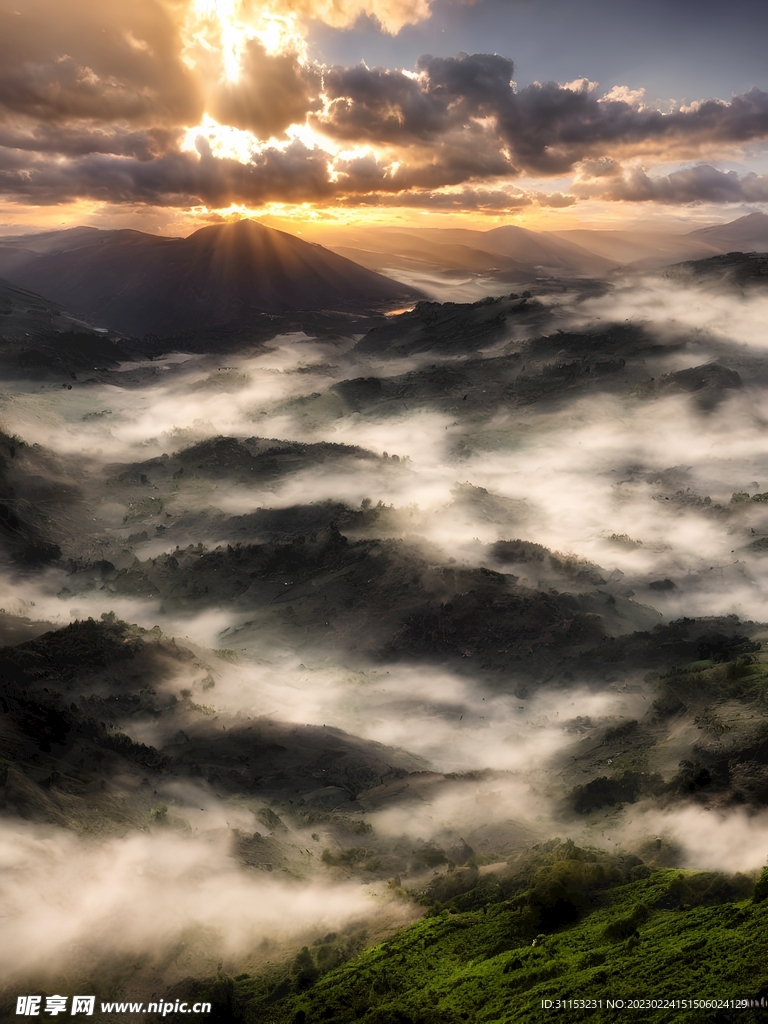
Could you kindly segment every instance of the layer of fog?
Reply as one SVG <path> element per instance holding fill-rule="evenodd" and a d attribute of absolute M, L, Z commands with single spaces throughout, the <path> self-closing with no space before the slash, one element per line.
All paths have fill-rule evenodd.
<path fill-rule="evenodd" d="M 410 510 L 402 528 L 441 545 L 448 556 L 477 561 L 480 546 L 516 536 L 596 562 L 610 573 L 619 570 L 633 587 L 653 578 L 672 578 L 679 590 L 660 599 L 660 608 L 673 614 L 731 613 L 763 619 L 765 570 L 746 545 L 768 529 L 759 507 L 721 516 L 695 502 L 696 496 L 727 507 L 734 491 L 759 491 L 768 478 L 763 439 L 767 397 L 762 389 L 746 388 L 705 415 L 688 396 L 582 399 L 558 410 L 519 409 L 491 414 L 487 422 L 466 426 L 445 414 L 418 408 L 372 418 L 350 412 L 328 422 L 310 423 L 289 401 L 322 390 L 354 369 L 336 347 L 310 343 L 303 335 L 277 339 L 269 351 L 238 361 L 237 368 L 201 368 L 196 357 L 158 374 L 158 382 L 139 388 L 104 386 L 25 393 L 5 391 L 0 416 L 6 429 L 65 453 L 78 453 L 96 476 L 100 460 L 138 461 L 214 435 L 266 436 L 305 441 L 331 440 L 410 458 L 408 466 L 384 474 L 378 462 L 341 470 L 322 466 L 255 489 L 219 483 L 215 495 L 182 490 L 173 497 L 172 512 L 213 506 L 232 514 L 333 499 L 358 507 L 364 499 Z M 665 338 L 679 336 L 682 327 L 708 330 L 698 352 L 670 351 L 663 364 L 669 372 L 707 357 L 707 340 L 717 331 L 732 342 L 762 348 L 768 299 L 728 297 L 649 278 L 601 299 L 589 299 L 571 311 L 574 325 L 622 315 L 640 316 Z M 455 504 L 455 489 L 466 482 L 520 503 L 521 515 L 500 521 Z M 706 572 L 741 562 L 749 564 L 734 588 L 707 587 Z M 104 508 L 102 525 L 113 528 L 124 510 Z M 82 418 L 106 407 L 112 412 L 98 421 Z M 468 440 L 470 454 L 455 455 L 457 446 Z M 381 366 L 369 362 L 366 372 L 381 372 Z M 157 554 L 163 545 L 154 542 L 147 553 Z"/>
<path fill-rule="evenodd" d="M 690 868 L 716 870 L 728 872 L 753 872 L 761 868 L 768 859 L 768 815 L 764 812 L 756 814 L 742 809 L 717 810 L 689 805 L 677 806 L 666 811 L 644 807 L 628 809 L 617 823 L 619 827 L 605 827 L 600 836 L 592 835 L 592 839 L 610 849 L 625 848 L 634 844 L 642 845 L 650 837 L 664 838 L 681 851 L 681 866 Z"/>
<path fill-rule="evenodd" d="M 609 848 L 637 846 L 655 834 L 665 834 L 682 847 L 688 867 L 752 870 L 764 862 L 768 851 L 768 819 L 763 815 L 679 807 L 672 812 L 629 807 L 599 836 L 589 821 L 561 820 L 559 806 L 576 779 L 560 768 L 579 747 L 585 721 L 596 739 L 611 725 L 645 716 L 653 696 L 652 687 L 638 679 L 599 688 L 574 685 L 540 689 L 526 698 L 515 696 L 515 677 L 485 683 L 441 669 L 397 665 L 356 671 L 330 662 L 326 653 L 302 663 L 292 651 L 275 649 L 266 639 L 247 645 L 234 665 L 199 646 L 204 637 L 217 644 L 230 642 L 225 629 L 233 620 L 222 610 L 201 614 L 193 620 L 164 620 L 150 602 L 109 600 L 109 607 L 148 628 L 159 619 L 166 634 L 190 638 L 196 663 L 155 687 L 179 698 L 191 692 L 191 709 L 186 718 L 181 698 L 172 718 L 127 718 L 118 725 L 135 740 L 161 747 L 172 741 L 178 729 L 207 731 L 211 719 L 195 712 L 196 701 L 214 710 L 216 727 L 237 728 L 267 718 L 288 723 L 333 726 L 357 737 L 420 756 L 422 769 L 454 778 L 468 772 L 471 776 L 433 793 L 406 795 L 366 815 L 378 835 L 417 841 L 443 841 L 487 830 L 501 847 L 508 833 L 543 836 L 562 833 Z M 162 782 L 158 797 L 173 804 L 191 831 L 250 829 L 251 809 L 236 802 L 222 802 L 205 785 Z M 4 594 L 3 603 L 17 612 L 53 617 L 58 599 L 30 591 L 26 598 Z M 58 621 L 101 611 L 104 601 L 95 596 L 84 607 L 68 609 Z M 609 753 L 592 770 L 611 774 Z M 215 681 L 214 689 L 202 689 L 210 675 Z M 676 771 L 677 753 L 668 769 Z"/>
<path fill-rule="evenodd" d="M 401 784 L 395 800 L 374 801 L 365 816 L 379 837 L 448 844 L 464 836 L 474 843 L 487 836 L 488 850 L 507 850 L 524 836 L 530 840 L 565 833 L 582 842 L 608 848 L 639 848 L 655 835 L 664 835 L 681 850 L 683 866 L 734 871 L 756 871 L 768 858 L 768 815 L 686 806 L 664 811 L 642 803 L 611 811 L 607 825 L 563 813 L 563 802 L 576 778 L 561 767 L 583 749 L 585 726 L 597 744 L 607 726 L 645 717 L 654 691 L 639 679 L 600 689 L 575 686 L 542 689 L 523 699 L 509 692 L 512 680 L 500 689 L 438 669 L 402 666 L 354 672 L 319 662 L 310 668 L 272 650 L 268 661 L 215 666 L 216 688 L 205 695 L 222 720 L 235 725 L 267 716 L 288 722 L 333 724 L 349 733 L 421 756 L 426 769 L 455 781 L 435 787 L 428 781 Z M 148 722 L 123 725 L 136 739 L 162 744 L 171 725 Z M 609 775 L 617 754 L 605 748 L 591 770 Z M 678 769 L 674 742 L 668 752 L 668 775 Z M 166 684 L 171 693 L 190 681 L 181 677 Z"/>
<path fill-rule="evenodd" d="M 299 473 L 258 488 L 219 485 L 215 501 L 219 509 L 238 516 L 258 507 L 276 508 L 339 499 L 357 509 L 365 499 L 406 510 L 401 527 L 387 532 L 419 535 L 441 546 L 447 556 L 477 562 L 483 546 L 516 536 L 594 562 L 610 573 L 619 570 L 633 586 L 654 579 L 672 578 L 682 593 L 664 599 L 679 614 L 737 614 L 762 620 L 767 593 L 764 563 L 748 544 L 768 531 L 768 518 L 760 505 L 731 506 L 732 493 L 768 490 L 768 460 L 764 448 L 764 393 L 738 392 L 706 417 L 688 396 L 673 395 L 633 402 L 607 397 L 574 401 L 561 412 L 516 411 L 495 416 L 488 428 L 496 443 L 477 443 L 475 454 L 456 459 L 452 449 L 467 436 L 463 426 L 446 416 L 421 410 L 376 423 L 352 414 L 328 428 L 302 432 L 288 416 L 260 423 L 260 432 L 309 440 L 329 439 L 407 457 L 410 461 L 383 472 L 379 463 L 358 464 L 353 472 L 324 467 Z M 457 500 L 459 487 L 467 483 L 514 502 L 508 515 L 488 513 Z M 739 563 L 747 567 L 735 589 L 725 591 L 715 579 L 706 598 L 706 572 Z M 691 612 L 685 609 L 682 590 L 691 591 Z"/>
<path fill-rule="evenodd" d="M 273 340 L 268 351 L 239 357 L 236 365 L 219 367 L 211 356 L 175 355 L 150 363 L 153 373 L 143 385 L 96 382 L 67 389 L 55 384 L 7 384 L 0 392 L 0 424 L 29 443 L 42 444 L 64 454 L 73 454 L 97 461 L 130 461 L 149 458 L 211 436 L 224 435 L 247 436 L 249 418 L 255 408 L 308 393 L 333 381 L 326 361 L 337 356 L 336 347 L 307 339 L 304 335 L 284 335 Z M 123 364 L 123 372 L 139 370 L 148 364 Z"/>
<path fill-rule="evenodd" d="M 441 302 L 473 302 L 488 296 L 497 296 L 505 291 L 509 292 L 511 286 L 502 284 L 494 277 L 470 272 L 452 271 L 441 272 L 437 269 L 417 268 L 410 270 L 399 267 L 386 268 L 386 275 L 402 284 L 418 289 L 429 299 Z M 530 288 L 530 284 L 524 282 L 518 288 L 523 290 Z"/>
<path fill-rule="evenodd" d="M 742 293 L 706 280 L 698 284 L 689 284 L 656 276 L 634 277 L 617 278 L 609 292 L 599 297 L 588 298 L 575 305 L 570 312 L 570 320 L 574 327 L 586 327 L 598 321 L 643 323 L 668 336 L 689 336 L 701 332 L 707 336 L 762 351 L 768 346 L 765 324 L 768 317 L 768 295 L 764 289 L 758 288 Z"/>
<path fill-rule="evenodd" d="M 231 854 L 229 833 L 218 831 L 199 837 L 170 833 L 139 833 L 99 843 L 80 838 L 65 830 L 4 821 L 0 825 L 0 897 L 4 910 L 0 950 L 6 982 L 16 975 L 82 971 L 86 976 L 112 956 L 164 957 L 166 985 L 175 976 L 215 974 L 217 960 L 242 957 L 264 946 L 267 938 L 274 944 L 311 933 L 315 937 L 382 912 L 384 900 L 375 886 L 325 882 L 310 875 L 302 881 L 244 869 Z M 397 921 L 397 908 L 390 906 L 384 913 Z M 168 971 L 169 950 L 175 963 Z"/>
<path fill-rule="evenodd" d="M 217 434 L 270 436 L 310 441 L 331 440 L 407 456 L 408 463 L 357 463 L 352 467 L 311 469 L 255 489 L 219 483 L 215 494 L 180 491 L 171 509 L 216 507 L 227 513 L 243 514 L 257 507 L 279 508 L 331 499 L 358 507 L 366 499 L 407 511 L 383 532 L 423 537 L 440 546 L 447 557 L 487 563 L 487 544 L 515 536 L 595 562 L 609 573 L 621 572 L 629 586 L 643 586 L 651 579 L 673 579 L 675 591 L 641 591 L 641 598 L 671 616 L 733 613 L 764 620 L 768 564 L 748 548 L 753 538 L 768 531 L 768 518 L 759 504 L 729 508 L 733 491 L 759 491 L 768 477 L 768 457 L 764 452 L 765 392 L 746 388 L 705 416 L 687 395 L 628 400 L 607 397 L 574 401 L 560 411 L 531 409 L 497 413 L 484 425 L 467 428 L 448 415 L 419 409 L 371 419 L 355 412 L 316 426 L 306 425 L 286 401 L 342 378 L 348 367 L 333 346 L 311 344 L 303 335 L 277 339 L 269 351 L 238 362 L 237 368 L 201 368 L 196 356 L 176 365 L 177 375 L 139 389 L 100 388 L 4 396 L 15 430 L 66 452 L 85 449 L 96 464 L 101 444 L 102 458 L 142 458 Z M 696 293 L 697 308 L 686 289 L 650 278 L 626 292 L 627 310 L 621 288 L 608 299 L 587 300 L 572 314 L 593 322 L 599 314 L 644 311 L 658 321 L 664 337 L 680 334 L 670 314 L 685 315 L 693 326 L 713 326 L 712 310 L 732 311 L 732 325 L 757 343 L 765 304 L 760 298 L 740 300 Z M 197 638 L 206 646 L 217 646 L 217 634 L 234 622 L 225 608 L 186 619 L 165 617 L 159 603 L 111 597 L 110 608 L 127 620 Z M 100 594 L 56 599 L 64 578 L 54 573 L 38 595 L 37 613 L 56 623 L 99 613 L 103 607 Z M 457 487 L 466 482 L 517 503 L 516 513 L 494 519 L 457 500 Z M 84 410 L 97 411 L 108 393 L 115 398 L 109 420 L 83 422 Z M 8 582 L 0 603 L 25 615 L 17 584 Z M 155 556 L 167 546 L 159 538 L 138 549 L 141 557 Z M 456 444 L 475 434 L 474 454 L 455 456 Z M 668 369 L 689 364 L 691 353 L 670 352 Z M 514 569 L 533 585 L 537 584 L 534 566 Z M 219 540 L 228 542 L 225 525 Z"/>
<path fill-rule="evenodd" d="M 290 414 L 262 415 L 254 426 L 254 392 L 174 396 L 161 386 L 161 394 L 124 392 L 121 399 L 134 416 L 122 431 L 112 428 L 112 437 L 123 444 L 122 458 L 143 459 L 203 437 L 220 434 L 271 436 L 302 440 L 329 439 L 411 459 L 407 467 L 356 464 L 346 469 L 306 471 L 253 489 L 217 483 L 216 494 L 187 492 L 176 495 L 174 509 L 215 506 L 225 512 L 242 514 L 260 506 L 278 508 L 333 499 L 358 507 L 363 499 L 420 511 L 412 528 L 452 553 L 475 554 L 474 542 L 486 544 L 516 536 L 583 557 L 636 577 L 686 574 L 739 559 L 751 529 L 762 532 L 760 513 L 753 509 L 730 522 L 712 515 L 708 510 L 655 499 L 659 492 L 688 492 L 726 506 L 736 490 L 758 490 L 768 467 L 762 448 L 764 394 L 736 395 L 707 419 L 686 396 L 675 395 L 632 403 L 612 398 L 576 400 L 562 413 L 515 412 L 497 416 L 484 427 L 496 450 L 488 452 L 488 438 L 478 436 L 478 454 L 456 460 L 453 446 L 465 438 L 465 429 L 451 417 L 422 410 L 372 422 L 354 413 L 329 427 L 306 430 Z M 517 521 L 490 522 L 465 507 L 452 509 L 457 486 L 467 482 L 526 505 L 530 513 Z M 760 581 L 730 605 L 718 587 L 718 610 L 733 610 L 760 617 Z M 65 447 L 69 436 L 83 442 L 80 424 L 70 423 L 70 432 L 56 421 L 42 440 Z M 655 484 L 669 469 L 677 470 L 679 486 Z M 624 536 L 643 546 L 619 548 L 610 539 Z M 278 374 L 283 391 L 297 382 Z M 150 423 L 141 409 L 152 406 Z M 99 452 L 89 444 L 90 460 Z M 300 379 L 302 390 L 313 383 Z"/>
<path fill-rule="evenodd" d="M 216 688 L 193 698 L 212 706 L 222 721 L 233 720 L 232 724 L 264 717 L 295 724 L 332 725 L 358 737 L 416 754 L 432 771 L 455 773 L 489 769 L 522 773 L 538 772 L 574 741 L 566 732 L 569 721 L 580 717 L 609 723 L 642 715 L 645 700 L 640 692 L 599 692 L 583 686 L 538 691 L 527 699 L 514 695 L 515 678 L 508 678 L 494 686 L 441 669 L 403 665 L 355 670 L 329 663 L 327 655 L 305 665 L 290 651 L 281 652 L 262 640 L 234 664 L 210 659 L 210 653 L 198 649 L 198 658 L 207 659 Z M 169 741 L 179 724 L 155 719 L 140 722 L 131 717 L 121 727 L 135 739 L 160 746 Z M 186 671 L 161 686 L 174 695 L 196 687 Z"/>
<path fill-rule="evenodd" d="M 410 460 L 308 470 L 258 488 L 222 484 L 208 497 L 180 489 L 172 509 L 215 507 L 231 514 L 334 499 L 358 507 L 365 498 L 411 512 L 390 532 L 424 538 L 458 561 L 490 564 L 487 545 L 517 536 L 596 563 L 638 589 L 638 598 L 671 616 L 731 613 L 766 621 L 768 565 L 748 545 L 768 531 L 768 512 L 759 504 L 730 506 L 733 491 L 768 491 L 768 455 L 765 451 L 766 393 L 748 386 L 705 415 L 688 395 L 578 400 L 556 410 L 514 409 L 465 428 L 453 416 L 418 408 L 372 419 L 350 412 L 328 423 L 307 424 L 291 402 L 348 377 L 383 371 L 383 363 L 354 361 L 343 346 L 313 344 L 303 337 L 281 339 L 270 352 L 237 359 L 236 369 L 219 369 L 194 356 L 169 360 L 154 382 L 132 388 L 98 384 L 67 391 L 37 384 L 32 392 L 7 386 L 0 398 L 2 427 L 67 455 L 78 455 L 95 482 L 103 462 L 143 460 L 218 434 L 349 443 Z M 292 651 L 252 650 L 240 666 L 218 666 L 216 688 L 204 701 L 235 720 L 265 715 L 293 723 L 323 724 L 418 755 L 436 773 L 491 770 L 508 775 L 447 789 L 427 800 L 406 801 L 371 811 L 370 820 L 381 834 L 423 839 L 517 820 L 533 829 L 590 834 L 580 823 L 557 823 L 556 794 L 548 791 L 550 766 L 574 742 L 563 722 L 580 716 L 606 722 L 640 717 L 642 695 L 575 688 L 519 700 L 510 678 L 503 693 L 446 672 L 398 667 L 358 674 L 328 663 L 303 667 Z M 137 836 L 91 845 L 64 833 L 6 824 L 0 833 L 9 938 L 2 950 L 8 973 L 50 963 L 74 946 L 85 962 L 99 949 L 143 950 L 181 941 L 189 929 L 213 929 L 231 955 L 285 929 L 330 928 L 372 910 L 360 885 L 296 884 L 244 872 L 229 855 L 227 829 L 246 825 L 229 806 L 209 806 L 205 813 L 219 831 L 205 840 L 198 835 Z M 758 352 L 765 347 L 766 300 L 725 298 L 651 279 L 567 311 L 573 325 L 641 318 L 664 341 L 686 331 L 703 331 L 699 353 L 670 353 L 662 367 L 668 372 L 706 360 L 712 336 Z M 196 615 L 166 614 L 159 602 L 88 593 L 59 598 L 66 574 L 58 568 L 27 582 L 5 576 L 0 584 L 1 608 L 58 624 L 110 610 L 130 621 L 216 649 L 240 622 L 230 608 L 210 608 Z M 768 826 L 764 817 L 687 807 L 672 812 L 627 810 L 610 833 L 610 842 L 623 845 L 665 833 L 682 845 L 688 865 L 746 871 L 766 861 Z M 466 482 L 518 503 L 517 512 L 495 518 L 457 501 L 457 488 Z M 163 723 L 123 722 L 135 739 L 163 744 Z M 662 592 L 639 588 L 666 577 L 677 589 Z M 536 586 L 535 564 L 514 572 Z M 142 554 L 159 553 L 164 543 L 156 539 Z M 401 360 L 385 370 L 399 373 L 409 363 Z M 182 806 L 186 794 L 167 790 Z M 472 442 L 459 457 L 457 445 Z"/>
<path fill-rule="evenodd" d="M 486 837 L 489 852 L 554 834 L 568 834 L 578 841 L 608 848 L 639 848 L 656 835 L 664 836 L 681 850 L 682 866 L 740 872 L 757 870 L 768 858 L 768 814 L 685 805 L 663 810 L 644 802 L 615 810 L 595 821 L 563 813 L 563 802 L 576 779 L 561 767 L 584 749 L 584 727 L 597 744 L 607 727 L 618 722 L 644 718 L 654 691 L 638 679 L 599 690 L 575 686 L 540 690 L 526 698 L 442 670 L 402 666 L 353 672 L 321 662 L 309 668 L 272 650 L 269 662 L 214 665 L 216 687 L 204 697 L 230 727 L 267 716 L 288 722 L 332 724 L 362 738 L 405 750 L 424 758 L 422 769 L 454 781 L 433 784 L 430 774 L 399 784 L 394 801 L 375 796 L 365 815 L 379 837 L 448 844 L 466 836 L 474 844 Z M 234 812 L 231 805 L 216 807 L 209 794 L 195 792 L 189 806 L 206 805 L 193 826 L 209 825 L 219 818 L 231 826 Z M 148 722 L 123 725 L 136 739 L 162 744 L 171 725 Z M 617 753 L 606 747 L 590 770 L 608 775 Z M 679 754 L 673 741 L 668 750 L 668 775 L 676 771 Z M 171 693 L 190 682 L 183 675 L 165 684 Z"/>
<path fill-rule="evenodd" d="M 75 621 L 91 618 L 98 620 L 104 612 L 114 612 L 118 618 L 147 630 L 159 625 L 168 636 L 191 637 L 199 644 L 215 649 L 219 644 L 221 634 L 233 624 L 232 612 L 224 609 L 207 610 L 193 615 L 170 615 L 163 610 L 161 600 L 148 600 L 111 594 L 107 597 L 102 591 L 87 592 L 73 596 L 60 596 L 67 580 L 67 572 L 62 569 L 51 569 L 31 579 L 14 578 L 9 574 L 0 574 L 0 611 L 21 618 L 40 619 L 58 629 Z"/>

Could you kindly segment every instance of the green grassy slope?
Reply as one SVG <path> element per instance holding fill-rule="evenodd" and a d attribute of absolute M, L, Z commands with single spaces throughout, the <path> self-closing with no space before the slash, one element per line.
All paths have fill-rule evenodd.
<path fill-rule="evenodd" d="M 305 947 L 283 975 L 221 979 L 203 989 L 214 1002 L 211 1020 L 260 1024 L 462 1024 L 466 1021 L 520 1024 L 559 1015 L 559 1019 L 613 1021 L 629 1011 L 631 1020 L 661 1022 L 683 1019 L 707 1022 L 764 1020 L 765 1010 L 704 1007 L 623 1009 L 608 1006 L 607 1000 L 720 1000 L 768 998 L 768 898 L 768 872 L 756 889 L 747 877 L 673 869 L 651 869 L 634 857 L 610 857 L 556 842 L 545 845 L 524 864 L 501 876 L 485 875 L 473 889 L 443 905 L 433 902 L 427 916 L 386 942 L 346 959 L 343 943 L 332 935 L 311 948 Z M 542 1000 L 602 1000 L 593 1008 L 544 1009 Z"/>

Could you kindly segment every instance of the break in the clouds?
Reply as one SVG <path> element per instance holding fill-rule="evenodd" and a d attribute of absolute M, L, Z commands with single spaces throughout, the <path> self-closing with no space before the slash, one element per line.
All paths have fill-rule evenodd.
<path fill-rule="evenodd" d="M 513 60 L 501 54 L 425 55 L 411 69 L 329 65 L 309 58 L 304 29 L 309 18 L 342 29 L 352 27 L 360 14 L 376 19 L 382 31 L 395 35 L 406 25 L 429 21 L 430 6 L 422 0 L 372 0 L 348 5 L 293 0 L 257 5 L 229 0 L 125 4 L 75 0 L 64 9 L 39 0 L 17 6 L 5 0 L 0 15 L 0 194 L 11 200 L 48 206 L 82 199 L 116 203 L 220 209 L 238 203 L 254 209 L 271 202 L 355 206 L 418 206 L 503 212 L 533 204 L 563 208 L 582 198 L 666 203 L 767 201 L 765 180 L 755 173 L 744 176 L 702 165 L 661 176 L 652 173 L 655 163 L 728 159 L 768 137 L 768 93 L 755 88 L 744 94 L 658 108 L 640 89 L 602 88 L 587 79 L 515 85 Z M 575 189 L 561 187 L 568 175 L 575 176 Z M 558 178 L 556 190 L 540 183 Z"/>

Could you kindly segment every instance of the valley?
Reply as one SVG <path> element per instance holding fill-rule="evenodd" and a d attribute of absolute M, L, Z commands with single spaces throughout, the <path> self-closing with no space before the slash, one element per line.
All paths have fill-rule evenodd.
<path fill-rule="evenodd" d="M 48 299 L 26 290 L 54 257 L 43 251 L 2 285 L 0 436 L 1 849 L 7 866 L 3 893 L 16 939 L 6 953 L 5 1013 L 18 987 L 83 987 L 104 999 L 203 996 L 213 1002 L 212 1019 L 262 1022 L 525 1020 L 537 1001 L 598 984 L 619 996 L 658 994 L 637 957 L 708 947 L 721 965 L 721 992 L 759 997 L 767 985 L 756 958 L 765 909 L 759 881 L 768 839 L 767 463 L 763 443 L 767 373 L 762 326 L 767 300 L 762 255 L 714 256 L 653 271 L 635 268 L 541 280 L 526 271 L 506 289 L 464 302 L 411 293 L 371 272 L 369 302 L 347 278 L 349 305 L 231 312 L 194 326 L 131 332 L 117 306 L 72 305 L 79 284 Z M 724 954 L 734 927 L 747 943 L 743 970 Z M 510 993 L 524 994 L 531 1010 L 508 1010 Z M 238 225 L 230 249 L 237 264 L 246 229 Z M 676 992 L 702 979 L 680 967 Z"/>

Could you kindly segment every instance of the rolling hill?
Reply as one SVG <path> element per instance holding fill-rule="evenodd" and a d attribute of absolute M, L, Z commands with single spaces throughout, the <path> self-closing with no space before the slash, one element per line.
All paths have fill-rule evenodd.
<path fill-rule="evenodd" d="M 348 227 L 328 232 L 327 244 L 339 252 L 348 253 L 369 268 L 396 270 L 413 270 L 419 267 L 495 275 L 501 280 L 529 281 L 542 274 L 601 275 L 617 267 L 617 261 L 591 251 L 588 247 L 546 232 L 539 232 L 513 225 L 506 225 L 487 231 L 458 228 L 411 228 L 406 230 L 390 228 Z"/>
<path fill-rule="evenodd" d="M 660 231 L 574 229 L 553 233 L 560 239 L 572 241 L 595 253 L 622 263 L 638 264 L 650 269 L 685 260 L 699 260 L 734 251 L 768 251 L 768 215 L 754 212 L 729 223 L 711 226 L 679 234 Z"/>
<path fill-rule="evenodd" d="M 45 295 L 91 323 L 133 335 L 156 334 L 171 335 L 190 330 L 246 321 L 255 314 L 307 309 L 358 309 L 418 296 L 418 292 L 368 270 L 316 244 L 251 221 L 202 228 L 187 238 L 169 238 L 131 230 L 101 231 L 77 229 L 18 239 L 6 239 L 0 249 L 0 274 L 16 285 Z"/>
<path fill-rule="evenodd" d="M 353 227 L 317 229 L 317 237 L 330 247 L 373 270 L 388 272 L 395 276 L 417 271 L 428 273 L 487 275 L 501 282 L 523 283 L 544 276 L 588 277 L 602 276 L 625 265 L 651 270 L 684 260 L 702 259 L 733 251 L 768 251 L 768 215 L 755 212 L 727 224 L 716 225 L 684 233 L 656 230 L 569 229 L 558 231 L 535 231 L 515 225 L 505 225 L 487 230 L 459 228 L 407 228 Z"/>
<path fill-rule="evenodd" d="M 764 213 L 753 213 L 740 218 L 730 223 L 694 230 L 685 237 L 695 239 L 720 250 L 721 252 L 736 251 L 751 251 L 764 252 L 768 251 L 768 216 Z"/>

